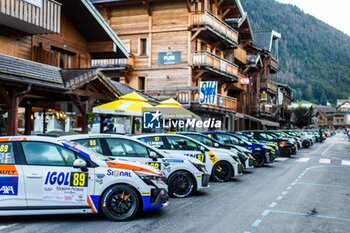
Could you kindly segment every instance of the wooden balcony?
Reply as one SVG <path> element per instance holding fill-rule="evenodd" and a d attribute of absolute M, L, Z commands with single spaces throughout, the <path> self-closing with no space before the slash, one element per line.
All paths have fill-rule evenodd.
<path fill-rule="evenodd" d="M 267 80 L 267 90 L 271 91 L 275 93 L 277 93 L 278 85 L 277 87 L 276 83 L 273 82 L 269 80 L 268 82 Z"/>
<path fill-rule="evenodd" d="M 218 40 L 219 42 L 220 38 L 225 40 L 228 44 L 236 46 L 238 45 L 238 32 L 236 31 L 222 20 L 208 11 L 203 11 L 199 12 L 192 12 L 191 23 L 191 27 L 195 30 L 200 32 L 203 31 L 208 31 L 211 33 L 203 35 L 210 37 L 213 40 Z"/>
<path fill-rule="evenodd" d="M 247 55 L 246 50 L 239 46 L 235 49 L 234 50 L 234 55 L 235 59 L 239 61 L 239 62 L 243 64 L 247 64 Z"/>
<path fill-rule="evenodd" d="M 274 73 L 278 72 L 279 68 L 279 63 L 277 59 L 273 57 L 271 57 L 270 68 L 271 72 Z"/>
<path fill-rule="evenodd" d="M 232 97 L 222 95 L 218 94 L 217 98 L 217 102 L 215 105 L 201 104 L 199 98 L 200 95 L 198 91 L 190 90 L 188 91 L 178 91 L 177 94 L 177 101 L 178 101 L 186 107 L 199 108 L 211 109 L 220 111 L 235 112 L 237 111 L 237 99 Z"/>
<path fill-rule="evenodd" d="M 125 59 L 92 59 L 91 62 L 91 66 L 94 68 L 103 68 L 111 70 L 115 69 L 118 70 L 126 70 L 131 69 L 134 67 L 135 63 L 134 56 L 130 55 L 129 58 Z"/>
<path fill-rule="evenodd" d="M 192 55 L 192 65 L 194 68 L 207 70 L 215 74 L 216 75 L 220 75 L 224 77 L 229 79 L 230 81 L 239 79 L 238 78 L 238 66 L 216 55 L 209 52 L 203 51 L 199 51 L 197 52 L 193 52 Z"/>
<path fill-rule="evenodd" d="M 260 112 L 262 115 L 269 116 L 272 114 L 273 110 L 273 106 L 270 104 L 261 104 L 260 107 Z"/>
<path fill-rule="evenodd" d="M 1 24 L 5 25 L 12 28 L 34 35 L 35 34 L 60 33 L 61 8 L 61 4 L 53 0 L 49 0 L 33 1 L 35 3 L 32 4 L 25 0 L 0 0 L 0 20 Z"/>

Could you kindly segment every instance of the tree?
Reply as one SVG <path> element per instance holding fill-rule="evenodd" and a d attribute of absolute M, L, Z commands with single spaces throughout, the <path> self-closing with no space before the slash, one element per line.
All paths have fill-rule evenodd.
<path fill-rule="evenodd" d="M 314 115 L 314 112 L 312 107 L 308 108 L 304 107 L 299 107 L 295 109 L 294 108 L 293 112 L 295 116 L 296 119 L 295 124 L 297 127 L 302 128 L 311 124 L 312 123 L 312 119 Z"/>

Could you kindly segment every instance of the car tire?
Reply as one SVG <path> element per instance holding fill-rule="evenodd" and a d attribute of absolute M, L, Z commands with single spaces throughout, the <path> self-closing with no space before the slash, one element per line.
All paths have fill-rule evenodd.
<path fill-rule="evenodd" d="M 289 145 L 286 149 L 285 147 L 284 153 L 285 151 L 284 156 L 289 158 L 289 156 L 290 158 L 293 153 L 293 151 L 291 147 Z"/>
<path fill-rule="evenodd" d="M 233 167 L 228 162 L 222 161 L 220 161 L 216 163 L 215 164 L 212 171 L 212 179 L 217 182 L 225 182 L 229 181 L 234 174 Z"/>
<path fill-rule="evenodd" d="M 173 197 L 184 198 L 189 196 L 195 189 L 195 184 L 194 180 L 192 176 L 189 172 L 185 171 L 176 171 L 170 175 L 168 179 L 168 183 L 169 195 Z"/>
<path fill-rule="evenodd" d="M 254 158 L 254 167 L 262 167 L 265 163 L 265 155 L 264 155 L 261 153 L 255 153 L 252 155 Z"/>
<path fill-rule="evenodd" d="M 309 148 L 311 143 L 308 141 L 303 141 L 302 145 L 303 143 L 303 148 Z"/>
<path fill-rule="evenodd" d="M 136 214 L 139 210 L 140 206 L 140 199 L 138 194 L 131 186 L 127 185 L 115 185 L 106 189 L 102 197 L 102 203 L 101 208 L 104 215 L 109 219 L 113 221 L 126 221 L 132 219 Z"/>

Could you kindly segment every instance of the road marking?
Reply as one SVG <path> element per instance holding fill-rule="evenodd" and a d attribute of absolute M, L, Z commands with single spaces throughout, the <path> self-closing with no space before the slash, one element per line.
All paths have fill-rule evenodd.
<path fill-rule="evenodd" d="M 330 164 L 331 163 L 331 159 L 327 159 L 321 158 L 319 161 L 319 163 L 326 164 Z"/>
<path fill-rule="evenodd" d="M 242 233 L 252 233 L 249 231 L 245 231 Z"/>
<path fill-rule="evenodd" d="M 303 157 L 297 160 L 295 161 L 298 162 L 308 162 L 310 159 L 310 157 Z"/>
<path fill-rule="evenodd" d="M 270 212 L 274 213 L 278 213 L 287 214 L 303 216 L 310 217 L 323 218 L 327 219 L 331 219 L 335 220 L 342 221 L 350 222 L 350 218 L 337 217 L 321 215 L 315 214 L 316 215 L 311 214 L 301 213 L 296 212 L 282 211 L 278 211 L 270 210 Z"/>
<path fill-rule="evenodd" d="M 288 192 L 289 191 L 286 191 L 282 192 L 282 195 L 286 195 Z"/>
<path fill-rule="evenodd" d="M 289 186 L 288 185 L 287 190 L 289 190 L 293 187 Z"/>
<path fill-rule="evenodd" d="M 350 186 L 340 185 L 334 185 L 322 184 L 312 183 L 298 182 L 298 184 L 303 185 L 318 186 L 328 187 L 341 188 L 350 189 Z"/>
<path fill-rule="evenodd" d="M 269 206 L 270 208 L 274 208 L 277 204 L 276 202 L 272 202 Z"/>
<path fill-rule="evenodd" d="M 334 144 L 335 143 L 332 144 L 325 150 L 321 153 L 321 155 L 325 155 L 328 151 Z"/>
<path fill-rule="evenodd" d="M 299 181 L 299 179 L 295 179 L 294 182 L 295 183 Z"/>
<path fill-rule="evenodd" d="M 259 225 L 262 221 L 263 220 L 257 219 L 257 221 L 256 219 L 252 225 L 254 227 L 258 227 Z"/>
<path fill-rule="evenodd" d="M 296 182 L 294 182 L 290 184 L 292 185 L 290 186 L 294 186 L 296 183 Z"/>
<path fill-rule="evenodd" d="M 350 166 L 350 161 L 346 160 L 342 160 L 342 165 L 349 166 Z"/>
<path fill-rule="evenodd" d="M 263 211 L 262 216 L 267 216 L 269 214 L 270 210 L 264 210 L 264 213 Z"/>
<path fill-rule="evenodd" d="M 13 224 L 0 226 L 0 231 L 14 226 L 19 225 L 17 223 L 15 224 Z"/>
<path fill-rule="evenodd" d="M 280 196 L 275 199 L 279 200 L 282 200 L 283 198 L 283 196 Z"/>
<path fill-rule="evenodd" d="M 276 158 L 275 161 L 281 161 L 282 162 L 288 160 L 290 158 Z"/>

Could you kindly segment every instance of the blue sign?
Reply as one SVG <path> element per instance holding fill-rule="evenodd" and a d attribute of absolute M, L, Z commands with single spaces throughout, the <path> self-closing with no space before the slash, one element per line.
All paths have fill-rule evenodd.
<path fill-rule="evenodd" d="M 160 119 L 161 114 L 158 109 L 156 112 L 144 112 L 143 115 L 143 126 L 145 129 L 150 128 L 154 128 L 152 129 L 159 128 L 160 128 L 161 117 Z"/>
<path fill-rule="evenodd" d="M 181 62 L 181 52 L 179 51 L 172 52 L 170 51 L 168 52 L 159 52 L 158 55 L 158 63 L 160 64 L 169 65 L 176 64 L 180 64 Z"/>
<path fill-rule="evenodd" d="M 17 196 L 18 194 L 18 177 L 16 176 L 8 176 L 6 177 L 0 177 L 0 197 L 1 195 L 12 196 Z"/>
<path fill-rule="evenodd" d="M 200 90 L 199 103 L 202 104 L 208 104 L 213 105 L 217 104 L 217 96 L 218 82 L 216 81 L 204 81 L 200 83 Z"/>

